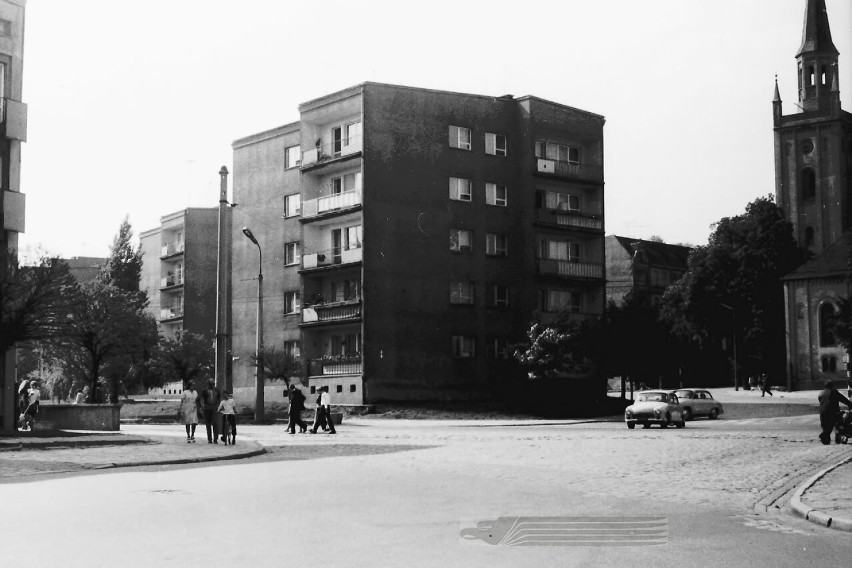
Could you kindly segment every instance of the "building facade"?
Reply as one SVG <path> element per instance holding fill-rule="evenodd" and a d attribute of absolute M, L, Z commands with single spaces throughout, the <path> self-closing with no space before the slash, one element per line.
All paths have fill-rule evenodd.
<path fill-rule="evenodd" d="M 645 300 L 655 305 L 659 304 L 667 288 L 682 277 L 688 269 L 688 258 L 691 251 L 690 247 L 613 235 L 605 237 L 606 265 L 606 297 L 608 303 L 623 304 L 629 295 Z"/>
<path fill-rule="evenodd" d="M 250 403 L 254 395 L 254 369 L 246 364 L 255 346 L 257 247 L 240 233 L 247 226 L 257 238 L 264 257 L 264 344 L 300 355 L 312 388 L 328 384 L 337 404 L 359 404 L 393 400 L 467 400 L 493 397 L 507 381 L 523 372 L 511 359 L 511 345 L 520 341 L 536 313 L 547 319 L 565 311 L 578 320 L 600 316 L 604 306 L 603 117 L 534 97 L 492 97 L 367 83 L 299 105 L 300 121 L 234 141 L 234 199 L 239 205 L 233 212 L 233 385 L 238 398 Z M 281 397 L 280 388 L 271 388 L 267 395 Z"/>
<path fill-rule="evenodd" d="M 842 366 L 842 350 L 832 335 L 825 333 L 827 322 L 836 310 L 839 298 L 849 296 L 850 282 L 847 233 L 852 226 L 852 114 L 841 109 L 839 86 L 839 53 L 833 44 L 824 0 L 807 0 L 801 45 L 796 55 L 798 91 L 797 113 L 784 116 L 777 81 L 773 103 L 775 154 L 776 201 L 793 225 L 794 235 L 800 245 L 809 249 L 816 256 L 785 279 L 787 342 L 787 382 L 790 389 L 817 388 L 827 379 L 845 378 Z"/>
<path fill-rule="evenodd" d="M 24 231 L 25 201 L 20 185 L 21 173 L 21 143 L 26 141 L 27 123 L 27 106 L 22 102 L 22 89 L 25 0 L 0 0 L 0 185 L 2 192 L 0 203 L 0 270 L 6 271 L 10 256 L 15 254 L 18 246 L 18 234 Z M 11 349 L 5 353 L 0 352 L 0 433 L 15 433 L 15 350 Z"/>

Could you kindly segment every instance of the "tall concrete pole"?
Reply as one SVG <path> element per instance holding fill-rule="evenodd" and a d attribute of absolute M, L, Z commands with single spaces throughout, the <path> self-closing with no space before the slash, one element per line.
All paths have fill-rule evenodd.
<path fill-rule="evenodd" d="M 265 402 L 264 398 L 265 378 L 265 372 L 263 330 L 263 285 L 262 262 L 262 250 L 256 238 L 249 228 L 245 227 L 241 230 L 247 238 L 258 247 L 259 255 L 259 266 L 257 296 L 258 305 L 257 312 L 256 351 L 255 359 L 256 367 L 256 391 L 255 422 L 259 423 L 264 420 L 264 410 Z"/>
<path fill-rule="evenodd" d="M 230 367 L 230 323 L 229 319 L 230 275 L 230 223 L 228 223 L 227 179 L 229 171 L 223 165 L 219 172 L 221 180 L 220 189 L 218 226 L 217 287 L 215 342 L 215 379 L 217 388 L 233 393 L 231 375 L 228 371 Z"/>

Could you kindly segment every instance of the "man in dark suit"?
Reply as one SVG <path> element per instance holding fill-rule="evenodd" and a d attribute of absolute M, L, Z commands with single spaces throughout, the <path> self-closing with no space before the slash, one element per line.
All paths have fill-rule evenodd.
<path fill-rule="evenodd" d="M 837 422 L 840 411 L 839 403 L 842 402 L 852 409 L 852 406 L 849 400 L 834 388 L 832 381 L 826 381 L 825 385 L 825 389 L 821 391 L 818 397 L 820 410 L 820 419 L 821 433 L 819 437 L 821 442 L 826 445 L 830 444 L 831 437 L 831 433 Z"/>
<path fill-rule="evenodd" d="M 219 426 L 217 409 L 221 400 L 221 392 L 216 388 L 214 379 L 209 379 L 207 388 L 202 392 L 202 403 L 203 415 L 208 439 L 208 443 L 218 443 L 218 439 L 220 430 Z"/>

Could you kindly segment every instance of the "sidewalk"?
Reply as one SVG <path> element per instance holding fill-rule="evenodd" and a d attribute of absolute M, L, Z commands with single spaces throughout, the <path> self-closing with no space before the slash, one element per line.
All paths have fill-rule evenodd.
<path fill-rule="evenodd" d="M 19 437 L 0 438 L 0 481 L 20 480 L 28 476 L 45 474 L 68 473 L 98 469 L 174 464 L 185 464 L 248 458 L 265 453 L 265 449 L 258 443 L 239 439 L 236 445 L 208 444 L 202 437 L 196 444 L 187 444 L 184 436 L 144 436 L 118 433 L 67 431 L 37 432 L 21 432 Z"/>
<path fill-rule="evenodd" d="M 791 499 L 790 505 L 794 514 L 820 525 L 843 531 L 852 532 L 852 456 L 848 456 L 841 461 L 821 471 L 801 485 Z"/>

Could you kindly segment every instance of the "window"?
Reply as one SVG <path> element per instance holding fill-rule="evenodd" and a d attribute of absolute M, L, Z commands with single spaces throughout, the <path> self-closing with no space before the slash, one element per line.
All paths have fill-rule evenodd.
<path fill-rule="evenodd" d="M 362 132 L 361 126 L 361 122 L 354 122 L 356 123 L 351 123 L 345 126 L 345 131 L 344 146 L 349 146 L 353 144 L 357 144 L 360 140 Z"/>
<path fill-rule="evenodd" d="M 347 279 L 347 280 L 332 282 L 331 285 L 331 302 L 338 302 L 356 300 L 360 299 L 360 281 L 355 279 Z"/>
<path fill-rule="evenodd" d="M 458 281 L 452 281 L 450 284 L 450 304 L 461 304 L 472 305 L 474 302 L 474 282 Z"/>
<path fill-rule="evenodd" d="M 816 178 L 814 170 L 810 168 L 804 168 L 801 176 L 802 184 L 802 188 L 801 195 L 804 200 L 813 200 L 816 196 Z"/>
<path fill-rule="evenodd" d="M 294 265 L 300 263 L 300 243 L 298 242 L 285 243 L 285 265 Z"/>
<path fill-rule="evenodd" d="M 797 306 L 797 319 L 803 320 L 805 317 L 805 305 L 802 303 L 798 303 Z"/>
<path fill-rule="evenodd" d="M 301 353 L 300 345 L 298 341 L 283 341 L 283 349 L 285 354 L 292 357 L 297 359 L 300 357 Z"/>
<path fill-rule="evenodd" d="M 285 196 L 285 217 L 289 217 L 298 216 L 300 213 L 300 194 L 294 194 Z"/>
<path fill-rule="evenodd" d="M 472 232 L 467 230 L 455 229 L 450 229 L 450 250 L 460 252 L 468 252 L 472 250 Z"/>
<path fill-rule="evenodd" d="M 549 209 L 563 211 L 579 211 L 579 197 L 574 195 L 554 192 L 546 192 L 545 203 L 546 208 Z"/>
<path fill-rule="evenodd" d="M 543 294 L 543 301 L 542 309 L 547 312 L 559 312 L 563 311 L 573 313 L 579 313 L 581 310 L 581 296 L 579 293 L 562 290 L 545 290 Z"/>
<path fill-rule="evenodd" d="M 331 195 L 337 195 L 343 192 L 343 178 L 339 177 L 331 178 Z"/>
<path fill-rule="evenodd" d="M 814 227 L 808 226 L 805 230 L 805 246 L 808 247 L 814 246 L 815 238 Z"/>
<path fill-rule="evenodd" d="M 343 142 L 342 127 L 335 127 L 331 129 L 332 137 L 332 152 L 335 157 L 340 155 L 342 151 Z"/>
<path fill-rule="evenodd" d="M 537 140 L 535 144 L 535 157 L 578 164 L 580 161 L 580 152 L 579 148 L 563 144 L 541 140 Z"/>
<path fill-rule="evenodd" d="M 507 137 L 504 135 L 489 133 L 485 133 L 485 150 L 487 154 L 501 156 L 507 156 Z"/>
<path fill-rule="evenodd" d="M 488 356 L 492 359 L 509 359 L 510 353 L 510 347 L 508 339 L 504 338 L 494 337 L 488 341 Z"/>
<path fill-rule="evenodd" d="M 507 286 L 498 284 L 494 284 L 492 291 L 493 296 L 492 299 L 492 305 L 495 307 L 508 307 L 509 303 L 509 290 Z"/>
<path fill-rule="evenodd" d="M 486 183 L 486 203 L 490 205 L 502 206 L 503 207 L 507 206 L 507 186 L 499 184 Z"/>
<path fill-rule="evenodd" d="M 819 338 L 821 347 L 830 347 L 836 345 L 836 339 L 832 330 L 835 317 L 835 306 L 830 302 L 826 302 L 819 306 Z"/>
<path fill-rule="evenodd" d="M 507 256 L 508 242 L 508 236 L 500 234 L 488 233 L 486 235 L 486 254 L 496 256 Z"/>
<path fill-rule="evenodd" d="M 0 35 L 11 37 L 12 35 L 12 22 L 8 20 L 4 19 L 0 19 Z"/>
<path fill-rule="evenodd" d="M 837 362 L 836 357 L 832 356 L 823 356 L 821 359 L 822 372 L 836 372 L 837 368 Z"/>
<path fill-rule="evenodd" d="M 471 150 L 471 130 L 467 128 L 449 125 L 449 146 L 453 148 L 457 148 L 465 150 Z"/>
<path fill-rule="evenodd" d="M 362 226 L 359 225 L 347 227 L 345 230 L 345 237 L 344 246 L 346 250 L 349 250 L 361 248 L 362 238 Z"/>
<path fill-rule="evenodd" d="M 292 146 L 285 149 L 285 169 L 294 168 L 300 166 L 301 162 L 301 151 L 300 146 Z"/>
<path fill-rule="evenodd" d="M 472 199 L 472 183 L 469 179 L 450 177 L 449 180 L 449 199 L 470 202 Z"/>
<path fill-rule="evenodd" d="M 475 340 L 473 336 L 469 335 L 453 335 L 452 340 L 453 358 L 469 359 L 475 357 Z"/>
<path fill-rule="evenodd" d="M 289 292 L 285 292 L 284 297 L 285 310 L 285 314 L 294 314 L 299 312 L 301 304 L 300 291 L 291 291 Z"/>
<path fill-rule="evenodd" d="M 580 262 L 580 244 L 576 243 L 560 241 L 545 240 L 541 240 L 540 258 L 552 260 L 561 260 L 575 263 Z"/>

